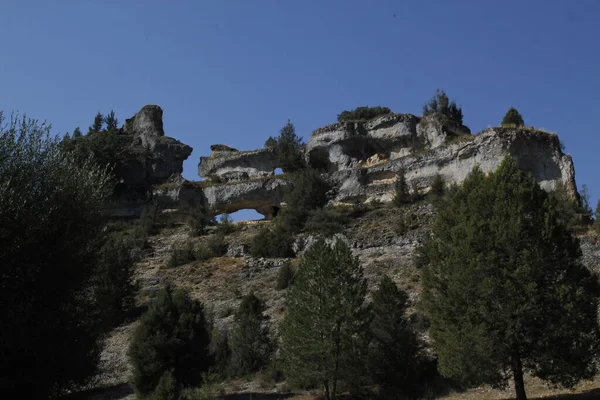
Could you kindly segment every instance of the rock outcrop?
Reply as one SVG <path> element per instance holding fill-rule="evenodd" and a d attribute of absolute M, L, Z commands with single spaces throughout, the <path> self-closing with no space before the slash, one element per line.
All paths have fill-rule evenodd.
<path fill-rule="evenodd" d="M 247 151 L 240 151 L 224 145 L 213 145 L 211 148 L 212 152 L 210 156 L 206 157 L 200 157 L 200 162 L 198 166 L 198 173 L 200 177 L 210 180 L 220 182 L 242 181 L 250 179 L 266 177 L 274 175 L 274 171 L 277 167 L 276 162 L 276 156 L 273 150 L 269 149 L 263 149 Z"/>
<path fill-rule="evenodd" d="M 543 132 L 520 129 L 490 128 L 474 136 L 464 136 L 445 142 L 441 145 L 429 150 L 417 150 L 406 156 L 396 156 L 372 166 L 340 170 L 333 173 L 332 178 L 340 185 L 335 202 L 366 202 L 374 200 L 389 201 L 393 198 L 395 180 L 399 171 L 403 170 L 409 186 L 424 194 L 428 191 L 436 175 L 440 174 L 447 183 L 458 183 L 465 179 L 476 165 L 485 172 L 495 171 L 505 156 L 511 156 L 520 168 L 531 173 L 544 189 L 553 191 L 559 183 L 564 184 L 571 194 L 575 197 L 576 189 L 573 164 L 570 156 L 562 153 L 558 139 L 556 135 Z"/>

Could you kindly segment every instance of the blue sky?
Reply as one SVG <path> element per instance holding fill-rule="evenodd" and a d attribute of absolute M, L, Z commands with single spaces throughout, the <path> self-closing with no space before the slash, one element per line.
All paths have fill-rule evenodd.
<path fill-rule="evenodd" d="M 164 110 L 165 133 L 193 146 L 194 152 L 184 165 L 184 176 L 195 180 L 198 156 L 210 154 L 209 145 L 220 142 L 241 149 L 259 148 L 267 137 L 276 134 L 289 117 L 305 140 L 313 129 L 334 122 L 339 111 L 362 105 L 384 105 L 397 112 L 420 114 L 422 104 L 440 87 L 462 106 L 466 123 L 474 133 L 490 125 L 497 125 L 508 108 L 515 105 L 528 124 L 557 132 L 575 161 L 577 184 L 588 184 L 594 206 L 600 194 L 597 171 L 600 159 L 600 0 L 557 1 L 425 1 L 350 1 L 308 0 L 286 1 L 68 0 L 48 1 L 4 0 L 1 7 L 0 110 L 17 110 L 52 123 L 55 131 L 65 133 L 80 125 L 85 132 L 96 112 L 114 109 L 122 123 L 145 104 L 159 104 Z"/>

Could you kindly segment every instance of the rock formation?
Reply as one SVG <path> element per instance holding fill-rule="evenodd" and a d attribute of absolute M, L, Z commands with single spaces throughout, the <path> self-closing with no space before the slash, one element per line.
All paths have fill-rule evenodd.
<path fill-rule="evenodd" d="M 459 183 L 478 165 L 485 173 L 495 170 L 505 156 L 512 156 L 522 169 L 532 173 L 544 189 L 553 190 L 559 182 L 564 184 L 572 195 L 576 197 L 576 189 L 573 164 L 570 156 L 563 154 L 558 137 L 554 134 L 523 128 L 489 128 L 473 136 L 467 127 L 453 123 L 436 115 L 421 118 L 410 114 L 387 114 L 365 122 L 338 123 L 314 130 L 305 147 L 305 157 L 309 166 L 327 171 L 337 188 L 333 203 L 357 203 L 373 201 L 390 201 L 393 196 L 395 179 L 402 169 L 411 188 L 425 195 L 436 175 L 440 174 L 447 183 Z M 212 145 L 210 156 L 200 158 L 198 173 L 204 180 L 200 182 L 189 182 L 181 178 L 182 164 L 192 151 L 190 147 L 164 135 L 161 109 L 157 106 L 145 106 L 133 117 L 128 120 L 118 134 L 128 141 L 122 184 L 126 185 L 151 186 L 153 195 L 164 208 L 185 209 L 196 204 L 205 204 L 223 212 L 231 213 L 243 209 L 253 209 L 269 218 L 276 215 L 282 205 L 284 188 L 289 182 L 283 177 L 276 177 L 277 158 L 273 148 L 243 151 L 221 144 Z"/>

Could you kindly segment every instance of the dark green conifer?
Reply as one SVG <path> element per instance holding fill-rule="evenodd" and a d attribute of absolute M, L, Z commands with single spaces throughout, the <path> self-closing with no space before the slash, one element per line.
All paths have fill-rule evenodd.
<path fill-rule="evenodd" d="M 513 107 L 511 107 L 507 112 L 504 117 L 501 124 L 502 127 L 522 127 L 525 125 L 522 117 L 520 113 Z"/>

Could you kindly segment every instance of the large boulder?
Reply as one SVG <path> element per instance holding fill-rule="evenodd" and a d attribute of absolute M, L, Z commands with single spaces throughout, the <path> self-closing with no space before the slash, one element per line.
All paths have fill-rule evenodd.
<path fill-rule="evenodd" d="M 277 167 L 277 159 L 275 153 L 272 149 L 262 149 L 247 151 L 240 151 L 224 145 L 213 145 L 211 155 L 207 157 L 200 157 L 200 161 L 198 167 L 198 173 L 200 177 L 218 182 L 242 181 L 250 179 L 262 178 L 274 175 L 274 172 Z"/>

